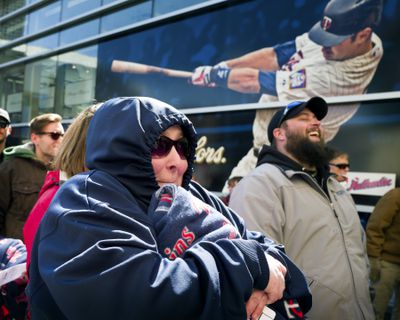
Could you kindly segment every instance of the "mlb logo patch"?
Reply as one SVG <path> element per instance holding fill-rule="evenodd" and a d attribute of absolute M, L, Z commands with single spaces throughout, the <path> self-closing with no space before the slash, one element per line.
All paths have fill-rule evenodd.
<path fill-rule="evenodd" d="M 321 25 L 322 29 L 326 31 L 329 30 L 332 24 L 332 19 L 326 16 L 324 16 L 321 22 Z"/>
<path fill-rule="evenodd" d="M 299 70 L 290 74 L 289 79 L 289 89 L 296 89 L 305 88 L 306 86 L 306 73 L 305 69 L 300 69 L 302 70 Z"/>

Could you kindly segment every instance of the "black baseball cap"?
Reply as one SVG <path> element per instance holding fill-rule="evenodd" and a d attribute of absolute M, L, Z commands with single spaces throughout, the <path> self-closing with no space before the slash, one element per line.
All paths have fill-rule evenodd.
<path fill-rule="evenodd" d="M 328 111 L 328 106 L 326 102 L 323 98 L 315 96 L 311 98 L 307 101 L 295 101 L 290 103 L 285 107 L 275 113 L 270 122 L 268 126 L 268 138 L 271 144 L 273 140 L 273 130 L 280 127 L 283 122 L 296 116 L 306 108 L 310 110 L 316 116 L 318 120 L 322 120 L 326 115 Z"/>
<path fill-rule="evenodd" d="M 356 33 L 367 27 L 372 27 L 378 25 L 380 20 L 382 8 L 382 0 L 330 0 L 326 6 L 321 20 L 313 26 L 309 32 L 309 38 L 314 42 L 325 47 L 331 47 L 339 44 Z"/>
<path fill-rule="evenodd" d="M 0 109 L 0 120 L 3 119 L 8 123 L 6 124 L 10 124 L 10 119 L 9 115 L 7 111 L 1 108 Z"/>

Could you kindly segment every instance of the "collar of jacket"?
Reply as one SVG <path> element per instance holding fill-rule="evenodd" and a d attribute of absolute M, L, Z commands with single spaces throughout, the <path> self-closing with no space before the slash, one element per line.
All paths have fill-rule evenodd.
<path fill-rule="evenodd" d="M 309 175 L 311 178 L 316 180 L 318 184 L 322 187 L 325 192 L 327 192 L 327 180 L 330 175 L 329 171 L 329 167 L 327 164 L 323 164 L 317 167 L 316 174 L 313 176 L 308 173 L 301 165 L 288 157 L 274 148 L 268 145 L 264 145 L 259 154 L 258 161 L 256 166 L 260 166 L 261 164 L 268 163 L 276 166 L 280 168 L 284 172 L 290 170 L 296 172 L 303 172 Z"/>

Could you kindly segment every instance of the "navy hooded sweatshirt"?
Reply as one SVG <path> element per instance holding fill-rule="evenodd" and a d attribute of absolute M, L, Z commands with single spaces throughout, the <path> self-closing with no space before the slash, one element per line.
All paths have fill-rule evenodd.
<path fill-rule="evenodd" d="M 264 252 L 270 252 L 283 261 L 282 248 L 260 234 L 247 231 L 241 218 L 228 208 L 215 196 L 191 180 L 196 144 L 195 130 L 186 116 L 171 106 L 151 98 L 128 97 L 111 99 L 103 104 L 96 112 L 89 126 L 86 142 L 86 165 L 91 171 L 74 176 L 59 189 L 41 223 L 33 245 L 28 294 L 33 320 L 38 319 L 97 319 L 246 319 L 245 303 L 252 293 L 253 288 L 264 290 L 267 285 L 269 277 L 268 267 Z M 152 196 L 158 189 L 151 163 L 151 151 L 161 133 L 173 125 L 179 125 L 190 144 L 190 155 L 188 159 L 188 169 L 184 176 L 182 187 L 224 215 L 238 229 L 241 239 L 221 239 L 214 242 L 199 241 L 185 251 L 183 255 L 171 261 L 159 250 L 153 223 L 147 213 Z M 304 290 L 305 280 L 296 268 L 296 280 Z M 303 306 L 308 310 L 311 304 L 311 298 L 308 291 Z M 292 276 L 288 273 L 286 286 L 291 287 Z"/>

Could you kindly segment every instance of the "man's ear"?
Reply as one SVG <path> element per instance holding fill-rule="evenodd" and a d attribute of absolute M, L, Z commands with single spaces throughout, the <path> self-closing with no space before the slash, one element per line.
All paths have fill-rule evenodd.
<path fill-rule="evenodd" d="M 282 132 L 282 128 L 275 128 L 273 131 L 273 135 L 275 140 L 277 141 L 281 141 L 283 139 L 284 135 L 283 130 Z"/>
<path fill-rule="evenodd" d="M 366 27 L 357 33 L 356 37 L 357 37 L 358 42 L 363 43 L 370 39 L 372 34 L 372 29 L 370 27 Z"/>
<path fill-rule="evenodd" d="M 12 130 L 12 127 L 10 126 L 8 126 L 6 134 L 6 138 L 7 137 L 11 134 Z"/>
<path fill-rule="evenodd" d="M 31 133 L 30 138 L 30 139 L 35 146 L 37 142 L 39 137 L 37 134 L 33 133 Z"/>

